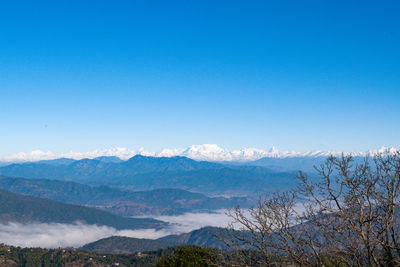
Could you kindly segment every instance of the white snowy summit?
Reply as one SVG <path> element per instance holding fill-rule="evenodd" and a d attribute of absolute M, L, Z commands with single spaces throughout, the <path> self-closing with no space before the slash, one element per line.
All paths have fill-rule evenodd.
<path fill-rule="evenodd" d="M 126 148 L 116 147 L 108 149 L 98 149 L 88 152 L 70 152 L 58 155 L 48 151 L 35 150 L 30 152 L 21 152 L 0 158 L 0 162 L 27 162 L 43 160 L 48 160 L 60 158 L 73 158 L 71 159 L 95 158 L 103 156 L 115 156 L 125 160 L 137 155 L 160 157 L 165 157 L 182 156 L 197 160 L 210 161 L 237 161 L 239 162 L 252 161 L 267 157 L 272 158 L 305 157 L 323 157 L 331 155 L 339 156 L 344 152 L 336 151 L 321 151 L 299 152 L 292 151 L 290 152 L 283 152 L 274 147 L 267 151 L 262 149 L 254 148 L 246 148 L 238 150 L 230 150 L 222 148 L 215 144 L 204 144 L 200 145 L 193 145 L 186 148 L 164 149 L 158 152 L 151 152 L 141 148 L 134 150 Z M 381 148 L 364 152 L 353 152 L 352 155 L 359 156 L 373 155 L 380 152 L 388 152 L 392 153 L 399 150 L 395 148 L 391 148 L 381 147 Z"/>

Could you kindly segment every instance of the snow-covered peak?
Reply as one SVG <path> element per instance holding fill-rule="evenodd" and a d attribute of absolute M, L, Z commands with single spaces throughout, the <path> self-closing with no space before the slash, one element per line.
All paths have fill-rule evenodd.
<path fill-rule="evenodd" d="M 185 156 L 193 159 L 202 160 L 208 160 L 215 161 L 228 160 L 228 161 L 232 160 L 232 155 L 231 157 L 230 151 L 227 150 L 222 148 L 215 144 L 205 144 L 201 145 L 193 145 L 186 149 L 185 150 L 182 154 L 182 156 Z"/>
<path fill-rule="evenodd" d="M 272 146 L 270 150 L 269 149 L 268 153 L 273 154 L 278 154 L 279 152 L 279 150 L 274 146 Z"/>
<path fill-rule="evenodd" d="M 185 148 L 177 149 L 164 149 L 160 152 L 155 154 L 158 156 L 164 156 L 168 157 L 175 156 L 183 156 L 194 159 L 198 160 L 217 161 L 223 161 L 228 160 L 228 161 L 232 160 L 231 152 L 227 150 L 222 148 L 215 144 L 204 144 L 200 145 L 193 145 L 189 147 Z"/>
<path fill-rule="evenodd" d="M 323 151 L 297 152 L 293 151 L 289 152 L 283 152 L 274 147 L 267 151 L 262 149 L 254 148 L 246 148 L 238 150 L 229 150 L 221 147 L 215 144 L 203 144 L 201 145 L 195 145 L 185 148 L 163 149 L 158 152 L 151 152 L 141 148 L 134 150 L 127 148 L 117 147 L 106 149 L 98 149 L 88 152 L 71 152 L 60 154 L 55 154 L 50 151 L 35 150 L 30 152 L 22 152 L 14 154 L 1 158 L 0 161 L 5 162 L 29 162 L 43 160 L 48 160 L 60 158 L 73 158 L 71 159 L 95 158 L 105 156 L 115 156 L 120 158 L 126 160 L 136 155 L 164 157 L 182 156 L 197 160 L 212 161 L 252 161 L 267 157 L 272 158 L 305 157 L 323 157 L 331 155 L 339 156 L 344 152 L 332 151 Z M 374 155 L 378 153 L 386 152 L 393 153 L 399 150 L 395 148 L 391 148 L 381 147 L 381 148 L 364 152 L 350 153 L 355 156 L 361 156 Z"/>
<path fill-rule="evenodd" d="M 381 148 L 373 150 L 369 150 L 366 154 L 373 155 L 378 153 L 382 153 L 386 152 L 390 153 L 394 153 L 399 150 L 396 150 L 398 149 L 391 147 L 393 148 L 387 148 L 389 147 L 382 146 Z"/>

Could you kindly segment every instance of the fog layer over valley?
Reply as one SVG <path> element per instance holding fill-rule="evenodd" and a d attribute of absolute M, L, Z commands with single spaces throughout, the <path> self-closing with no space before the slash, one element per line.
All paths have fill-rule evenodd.
<path fill-rule="evenodd" d="M 157 216 L 152 218 L 170 223 L 169 229 L 175 234 L 188 232 L 204 227 L 208 226 L 219 227 L 227 227 L 230 222 L 232 222 L 232 218 L 227 215 L 227 210 L 219 210 L 212 213 L 186 213 L 181 215 L 173 216 Z"/>
<path fill-rule="evenodd" d="M 79 247 L 87 243 L 95 241 L 99 239 L 111 236 L 123 236 L 141 238 L 158 238 L 167 235 L 168 232 L 161 230 L 150 229 L 128 230 L 117 230 L 113 227 L 93 225 L 78 224 L 42 223 L 23 224 L 19 223 L 9 223 L 4 225 L 0 223 L 0 241 L 6 244 L 23 247 L 39 247 L 46 248 L 69 247 Z"/>
<path fill-rule="evenodd" d="M 0 241 L 6 244 L 23 247 L 39 247 L 46 248 L 69 247 L 80 247 L 88 243 L 104 238 L 112 236 L 121 236 L 150 239 L 157 239 L 165 236 L 184 233 L 207 226 L 226 227 L 231 220 L 225 213 L 227 210 L 219 210 L 218 212 L 212 213 L 187 213 L 176 216 L 156 216 L 155 219 L 171 223 L 168 227 L 157 229 L 118 230 L 112 227 L 83 224 L 40 223 L 30 223 L 26 224 L 20 223 L 14 223 L 0 224 Z"/>

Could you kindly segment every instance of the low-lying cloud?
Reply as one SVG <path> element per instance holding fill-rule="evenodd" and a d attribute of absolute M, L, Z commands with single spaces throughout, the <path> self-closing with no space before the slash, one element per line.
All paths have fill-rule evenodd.
<path fill-rule="evenodd" d="M 155 239 L 169 234 L 169 232 L 162 230 L 149 229 L 129 230 L 117 230 L 111 227 L 94 225 L 74 224 L 65 224 L 53 223 L 49 224 L 45 223 L 19 224 L 21 223 L 10 223 L 4 225 L 0 224 L 0 242 L 10 245 L 25 247 L 39 247 L 46 248 L 69 247 L 79 247 L 85 244 L 104 238 L 112 236 L 125 236 L 139 238 L 148 238 Z"/>
<path fill-rule="evenodd" d="M 163 216 L 153 217 L 156 219 L 168 222 L 172 225 L 169 228 L 170 232 L 176 233 L 180 233 L 189 232 L 206 226 L 223 227 L 227 227 L 230 222 L 232 222 L 232 218 L 226 215 L 226 210 L 219 210 L 212 213 L 186 213 L 181 215 L 173 216 Z"/>
<path fill-rule="evenodd" d="M 231 220 L 225 213 L 225 210 L 221 210 L 215 213 L 186 213 L 182 215 L 174 216 L 161 216 L 156 218 L 170 223 L 169 227 L 162 229 L 157 229 L 118 230 L 114 228 L 106 226 L 79 224 L 41 223 L 34 223 L 26 224 L 16 223 L 0 224 L 0 242 L 5 244 L 23 247 L 38 247 L 47 248 L 70 247 L 80 247 L 88 243 L 96 241 L 100 239 L 112 236 L 124 236 L 137 238 L 156 239 L 167 235 L 187 232 L 207 226 L 226 227 Z"/>

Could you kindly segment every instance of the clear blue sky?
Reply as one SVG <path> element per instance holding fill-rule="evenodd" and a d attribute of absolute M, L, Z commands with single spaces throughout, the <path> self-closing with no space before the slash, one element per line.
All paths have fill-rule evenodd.
<path fill-rule="evenodd" d="M 230 149 L 246 147 L 270 148 L 273 144 L 282 150 L 364 150 L 384 145 L 400 147 L 400 1 L 394 1 L 196 1 L 0 1 L 0 155 L 36 149 L 49 150 L 54 152 L 79 151 L 118 146 L 156 150 L 166 147 L 184 147 L 192 144 L 215 143 Z"/>

